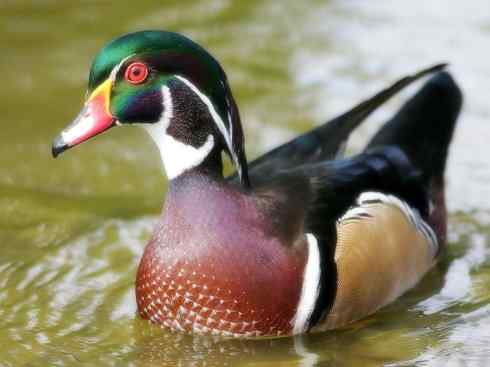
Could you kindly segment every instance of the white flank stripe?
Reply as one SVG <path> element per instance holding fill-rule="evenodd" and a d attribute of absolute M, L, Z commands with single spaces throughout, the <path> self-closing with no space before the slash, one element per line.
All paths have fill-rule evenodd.
<path fill-rule="evenodd" d="M 173 117 L 173 104 L 170 90 L 167 86 L 163 86 L 162 90 L 164 109 L 162 117 L 157 123 L 151 124 L 140 124 L 147 131 L 154 141 L 159 149 L 161 157 L 168 179 L 172 179 L 178 176 L 184 172 L 197 166 L 202 163 L 212 150 L 214 146 L 214 137 L 211 135 L 208 136 L 206 141 L 202 146 L 198 148 L 188 145 L 177 140 L 167 133 L 167 130 Z"/>
<path fill-rule="evenodd" d="M 305 269 L 301 294 L 296 313 L 292 321 L 293 325 L 293 334 L 299 334 L 305 332 L 308 326 L 309 319 L 313 311 L 318 297 L 320 277 L 321 272 L 320 265 L 320 255 L 318 246 L 318 242 L 314 235 L 310 233 L 306 235 L 308 246 L 308 258 Z"/>
<path fill-rule="evenodd" d="M 235 154 L 232 143 L 232 135 L 230 131 L 228 131 L 223 121 L 220 116 L 216 111 L 212 103 L 207 96 L 200 91 L 194 84 L 185 78 L 181 76 L 176 76 L 176 78 L 180 80 L 188 86 L 202 101 L 207 107 L 209 111 L 219 130 L 223 136 L 234 161 L 237 167 L 239 167 L 238 160 Z M 231 131 L 231 121 L 229 121 Z"/>

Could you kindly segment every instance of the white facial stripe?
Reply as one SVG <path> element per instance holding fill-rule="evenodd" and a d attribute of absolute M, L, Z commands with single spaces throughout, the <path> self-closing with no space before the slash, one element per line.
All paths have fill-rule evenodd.
<path fill-rule="evenodd" d="M 299 334 L 305 332 L 308 326 L 308 322 L 316 304 L 319 295 L 320 277 L 321 272 L 320 265 L 320 254 L 317 240 L 313 234 L 309 233 L 306 236 L 308 247 L 308 258 L 305 269 L 301 294 L 296 313 L 292 321 L 293 325 L 293 334 Z"/>
<path fill-rule="evenodd" d="M 110 74 L 110 79 L 111 77 L 112 82 L 114 82 L 117 74 L 120 69 L 122 66 L 127 60 L 137 54 L 131 54 L 120 61 L 112 70 Z"/>
<path fill-rule="evenodd" d="M 173 104 L 170 90 L 167 86 L 163 86 L 162 91 L 164 110 L 161 119 L 157 123 L 151 124 L 141 124 L 153 139 L 159 149 L 161 157 L 168 179 L 172 179 L 178 176 L 184 172 L 197 166 L 202 163 L 212 150 L 214 146 L 214 137 L 211 135 L 208 136 L 206 141 L 202 146 L 198 148 L 188 145 L 177 140 L 167 133 L 167 130 L 173 117 Z"/>
<path fill-rule="evenodd" d="M 223 121 L 220 116 L 216 111 L 212 103 L 207 96 L 200 91 L 194 84 L 185 78 L 181 76 L 176 76 L 176 78 L 180 80 L 190 88 L 202 101 L 207 107 L 211 115 L 219 130 L 225 139 L 226 143 L 234 161 L 237 167 L 239 167 L 238 163 L 238 159 L 235 154 L 233 149 L 232 140 L 232 136 L 231 132 L 232 124 L 231 120 L 229 121 L 230 127 L 230 131 L 228 131 Z M 232 117 L 228 114 L 229 118 Z"/>

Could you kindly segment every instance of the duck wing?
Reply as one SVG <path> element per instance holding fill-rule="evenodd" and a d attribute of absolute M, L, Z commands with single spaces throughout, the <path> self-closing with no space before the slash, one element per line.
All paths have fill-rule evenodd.
<path fill-rule="evenodd" d="M 335 158 L 342 150 L 351 132 L 374 111 L 398 92 L 415 81 L 429 74 L 443 69 L 447 64 L 437 64 L 399 80 L 389 87 L 379 92 L 372 97 L 362 102 L 346 112 L 315 129 L 304 134 L 278 147 L 249 163 L 249 174 L 253 184 L 265 177 L 270 177 L 271 173 L 285 169 L 289 169 L 307 163 L 312 163 Z M 227 178 L 231 181 L 236 181 L 238 177 L 236 173 Z"/>
<path fill-rule="evenodd" d="M 451 139 L 462 102 L 462 94 L 457 85 L 447 72 L 437 74 L 384 125 L 371 141 L 364 153 L 348 158 L 310 163 L 279 171 L 260 180 L 255 192 L 270 209 L 266 214 L 282 243 L 293 247 L 298 242 L 304 244 L 306 234 L 309 254 L 316 254 L 313 269 L 317 269 L 316 277 L 306 276 L 316 271 L 305 272 L 305 283 L 314 282 L 316 293 L 310 294 L 310 301 L 302 304 L 302 315 L 295 320 L 295 331 L 332 329 L 340 327 L 373 313 L 414 286 L 434 264 L 444 246 L 446 220 L 443 184 L 444 170 Z"/>
<path fill-rule="evenodd" d="M 424 221 L 428 212 L 427 196 L 418 172 L 410 163 L 403 151 L 395 147 L 384 147 L 374 151 L 366 152 L 346 159 L 309 164 L 281 172 L 254 192 L 260 203 L 267 202 L 269 210 L 265 213 L 281 242 L 292 247 L 306 235 L 309 245 L 316 249 L 318 274 L 317 294 L 307 317 L 308 323 L 297 326 L 305 330 L 313 328 L 334 328 L 370 314 L 414 285 L 433 263 L 437 246 L 433 233 Z M 389 260 L 376 262 L 376 258 L 383 259 L 384 253 L 390 254 Z M 369 271 L 370 266 L 376 267 L 376 272 Z"/>
<path fill-rule="evenodd" d="M 337 328 L 373 313 L 414 286 L 435 263 L 440 248 L 434 231 L 428 223 L 429 215 L 428 195 L 420 173 L 410 162 L 402 150 L 395 147 L 385 147 L 349 159 L 325 164 L 323 169 L 311 167 L 302 168 L 311 183 L 312 195 L 305 218 L 305 232 L 314 237 L 320 256 L 320 277 L 317 300 L 309 318 L 309 326 L 321 330 Z"/>

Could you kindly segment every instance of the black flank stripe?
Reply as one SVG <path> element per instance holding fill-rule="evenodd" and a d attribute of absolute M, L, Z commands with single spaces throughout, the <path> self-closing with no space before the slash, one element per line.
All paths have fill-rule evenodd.
<path fill-rule="evenodd" d="M 309 330 L 324 319 L 333 305 L 335 299 L 337 288 L 337 268 L 334 259 L 337 238 L 335 225 L 329 227 L 330 232 L 328 236 L 323 235 L 322 238 L 317 237 L 320 259 L 320 276 L 318 297 L 315 305 L 309 320 L 307 329 Z"/>
<path fill-rule="evenodd" d="M 378 199 L 370 199 L 368 200 L 363 200 L 361 204 L 375 204 L 382 203 L 382 201 Z"/>

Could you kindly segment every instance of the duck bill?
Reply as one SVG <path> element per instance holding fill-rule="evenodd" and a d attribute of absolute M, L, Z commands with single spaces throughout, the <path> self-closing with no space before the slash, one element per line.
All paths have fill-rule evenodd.
<path fill-rule="evenodd" d="M 65 128 L 54 140 L 52 146 L 52 154 L 54 158 L 66 150 L 83 142 L 107 130 L 115 125 L 116 120 L 110 112 L 109 105 L 112 82 L 109 78 L 97 87 L 90 96 L 79 114 L 72 123 Z"/>

